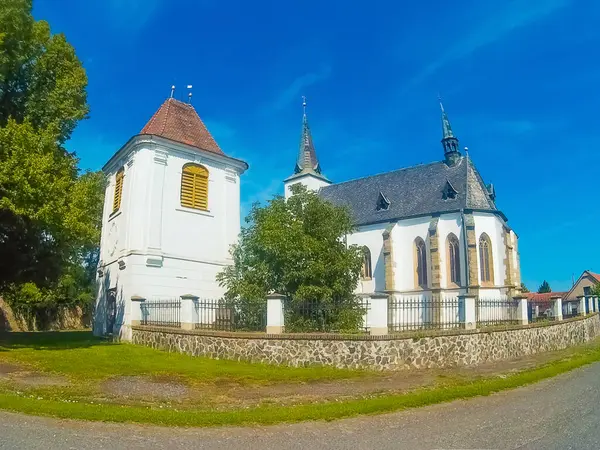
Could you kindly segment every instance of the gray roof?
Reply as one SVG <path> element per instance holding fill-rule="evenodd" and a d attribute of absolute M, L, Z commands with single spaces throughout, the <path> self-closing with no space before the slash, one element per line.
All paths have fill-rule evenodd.
<path fill-rule="evenodd" d="M 489 211 L 501 214 L 490 196 L 480 175 L 470 160 L 462 156 L 455 166 L 449 166 L 444 162 L 437 162 L 412 167 L 322 187 L 319 195 L 335 204 L 348 206 L 357 225 L 391 221 L 405 218 L 466 209 Z M 376 210 L 381 193 L 389 202 L 389 208 Z M 449 197 L 444 195 L 445 191 L 456 191 L 456 194 Z M 448 182 L 452 188 L 448 190 Z"/>

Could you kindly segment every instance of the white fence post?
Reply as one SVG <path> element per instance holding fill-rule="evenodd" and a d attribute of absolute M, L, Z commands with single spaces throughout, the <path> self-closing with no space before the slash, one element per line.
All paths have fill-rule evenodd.
<path fill-rule="evenodd" d="M 370 309 L 367 316 L 371 320 L 365 325 L 369 326 L 369 331 L 371 335 L 388 335 L 388 304 L 389 296 L 386 294 L 372 294 L 370 297 Z"/>
<path fill-rule="evenodd" d="M 599 300 L 598 296 L 594 296 L 593 299 L 594 307 L 594 311 L 596 312 L 600 312 L 599 307 Z"/>
<path fill-rule="evenodd" d="M 579 304 L 579 314 L 581 315 L 585 315 L 587 314 L 586 305 L 586 297 L 584 296 L 578 296 Z"/>
<path fill-rule="evenodd" d="M 146 299 L 142 297 L 138 296 L 131 296 L 131 326 L 137 326 L 141 325 L 142 319 L 142 312 L 141 308 Z"/>
<path fill-rule="evenodd" d="M 284 327 L 284 317 L 283 302 L 286 296 L 276 293 L 267 295 L 267 315 L 266 334 L 282 334 Z"/>
<path fill-rule="evenodd" d="M 459 304 L 460 322 L 464 324 L 465 329 L 476 329 L 477 325 L 476 320 L 476 296 L 469 294 L 462 294 L 458 296 Z"/>
<path fill-rule="evenodd" d="M 180 297 L 181 301 L 180 320 L 182 329 L 191 330 L 195 328 L 195 324 L 199 322 L 198 317 L 198 311 L 196 307 L 197 302 L 199 297 L 189 294 L 185 294 Z"/>
<path fill-rule="evenodd" d="M 528 325 L 529 321 L 528 301 L 526 296 L 516 296 L 512 298 L 518 302 L 517 309 L 517 320 L 520 325 Z"/>
<path fill-rule="evenodd" d="M 552 296 L 550 298 L 553 303 L 552 307 L 554 316 L 556 321 L 561 321 L 563 320 L 563 316 L 562 299 L 560 296 Z"/>

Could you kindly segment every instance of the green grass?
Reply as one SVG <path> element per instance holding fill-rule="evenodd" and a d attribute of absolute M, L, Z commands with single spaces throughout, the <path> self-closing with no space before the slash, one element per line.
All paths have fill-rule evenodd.
<path fill-rule="evenodd" d="M 536 382 L 600 360 L 600 346 L 581 350 L 571 355 L 570 359 L 564 360 L 502 378 L 496 377 L 420 390 L 405 394 L 383 395 L 378 397 L 338 402 L 289 406 L 262 406 L 249 409 L 233 411 L 221 411 L 161 409 L 157 408 L 91 404 L 87 403 L 70 403 L 53 400 L 30 398 L 12 394 L 0 394 L 0 408 L 24 413 L 65 418 L 104 421 L 144 423 L 171 426 L 206 426 L 259 424 L 263 425 L 311 420 L 331 420 L 363 414 L 372 414 L 390 412 L 454 400 L 486 395 Z"/>
<path fill-rule="evenodd" d="M 145 347 L 122 343 L 114 343 L 94 337 L 88 332 L 51 332 L 49 333 L 12 333 L 0 334 L 0 362 L 23 364 L 40 371 L 62 375 L 74 381 L 100 380 L 115 376 L 146 376 L 150 374 L 157 377 L 174 378 L 194 384 L 224 382 L 244 384 L 268 384 L 282 382 L 286 383 L 346 379 L 366 376 L 370 373 L 365 371 L 342 370 L 329 367 L 316 367 L 298 368 L 204 358 L 164 352 Z"/>
<path fill-rule="evenodd" d="M 5 385 L 0 390 L 0 409 L 31 414 L 74 419 L 155 424 L 166 426 L 208 426 L 270 424 L 311 420 L 331 420 L 359 415 L 384 413 L 454 400 L 486 395 L 536 382 L 600 360 L 600 341 L 592 344 L 561 352 L 559 359 L 539 367 L 505 376 L 473 379 L 449 378 L 433 387 L 420 389 L 402 394 L 383 394 L 369 397 L 307 404 L 285 405 L 264 404 L 247 408 L 214 409 L 209 405 L 191 405 L 155 404 L 151 406 L 100 403 L 92 397 L 87 397 L 85 389 L 78 386 L 61 392 L 61 388 L 27 389 L 15 389 Z M 40 333 L 18 335 L 0 336 L 0 362 L 16 362 L 81 380 L 83 386 L 90 377 L 97 380 L 111 376 L 160 374 L 180 377 L 198 381 L 232 380 L 253 384 L 301 381 L 331 380 L 356 376 L 365 376 L 365 372 L 342 371 L 324 368 L 310 368 L 298 369 L 195 358 L 166 353 L 126 344 L 114 344 L 96 339 L 85 333 Z M 76 395 L 76 389 L 81 389 L 81 395 Z"/>

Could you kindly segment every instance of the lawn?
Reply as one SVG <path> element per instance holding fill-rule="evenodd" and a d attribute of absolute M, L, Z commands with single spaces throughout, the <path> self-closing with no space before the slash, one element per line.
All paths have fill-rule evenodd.
<path fill-rule="evenodd" d="M 372 375 L 364 371 L 343 370 L 327 367 L 296 368 L 195 357 L 159 351 L 150 348 L 123 343 L 114 343 L 95 337 L 89 332 L 69 332 L 27 333 L 12 333 L 0 334 L 0 362 L 23 364 L 35 370 L 62 375 L 73 381 L 101 380 L 117 376 L 139 376 L 172 377 L 186 382 L 207 384 L 212 383 L 265 384 L 281 382 L 292 383 L 355 378 Z"/>
<path fill-rule="evenodd" d="M 428 372 L 386 374 L 317 367 L 305 368 L 291 368 L 189 357 L 131 345 L 106 342 L 83 332 L 64 332 L 60 333 L 28 333 L 0 334 L 0 409 L 54 417 L 121 422 L 149 423 L 170 426 L 202 426 L 264 424 L 310 420 L 329 420 L 361 414 L 371 414 L 395 411 L 458 399 L 484 395 L 529 384 L 600 360 L 600 341 L 554 353 L 537 360 L 536 366 L 526 365 L 516 372 L 514 363 L 510 371 L 495 366 L 492 371 L 479 371 L 475 368 Z M 138 389 L 147 382 L 157 384 L 160 394 L 171 395 L 154 397 Z M 114 380 L 124 380 L 125 392 L 113 392 L 105 386 Z"/>

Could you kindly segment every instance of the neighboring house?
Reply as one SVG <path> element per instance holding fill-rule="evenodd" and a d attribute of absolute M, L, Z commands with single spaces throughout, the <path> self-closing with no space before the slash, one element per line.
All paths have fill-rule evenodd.
<path fill-rule="evenodd" d="M 553 314 L 553 297 L 557 297 L 564 298 L 568 292 L 531 293 L 530 292 L 524 294 L 527 298 L 529 306 L 529 313 L 530 320 L 537 317 L 546 317 Z"/>
<path fill-rule="evenodd" d="M 577 280 L 571 289 L 571 290 L 566 293 L 563 299 L 563 312 L 566 314 L 576 314 L 574 311 L 578 310 L 579 306 L 579 301 L 578 297 L 592 295 L 593 289 L 600 284 L 600 275 L 587 270 L 586 269 Z"/>
<path fill-rule="evenodd" d="M 495 206 L 496 194 L 492 185 L 486 185 L 471 160 L 459 152 L 459 142 L 453 132 L 447 115 L 442 106 L 443 150 L 444 160 L 334 184 L 322 174 L 305 112 L 303 118 L 301 143 L 293 175 L 284 181 L 286 198 L 291 195 L 290 187 L 298 182 L 317 192 L 324 198 L 350 209 L 358 231 L 347 237 L 347 242 L 364 248 L 364 261 L 362 275 L 357 291 L 365 293 L 380 292 L 399 294 L 464 293 L 468 288 L 470 293 L 493 297 L 518 293 L 521 284 L 517 236 L 507 223 L 507 217 Z"/>
<path fill-rule="evenodd" d="M 213 138 L 191 104 L 168 98 L 138 134 L 134 136 L 110 158 L 103 168 L 108 180 L 104 204 L 98 276 L 99 289 L 93 321 L 94 334 L 113 333 L 125 339 L 130 339 L 131 298 L 136 295 L 146 298 L 177 299 L 185 293 L 214 299 L 224 293 L 214 277 L 225 266 L 232 263 L 229 251 L 240 231 L 240 176 L 249 168 L 245 162 L 226 155 Z"/>

